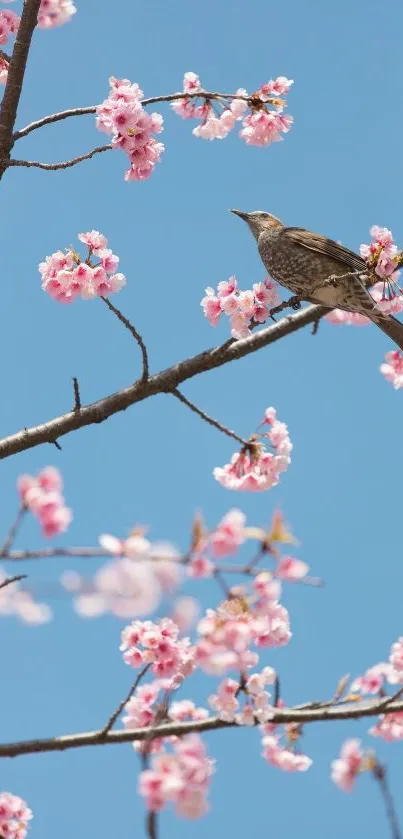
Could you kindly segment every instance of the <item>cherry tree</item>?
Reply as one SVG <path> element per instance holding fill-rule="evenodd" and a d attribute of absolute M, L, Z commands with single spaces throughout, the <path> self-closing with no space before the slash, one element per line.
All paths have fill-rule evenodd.
<path fill-rule="evenodd" d="M 325 581 L 311 573 L 282 512 L 273 505 L 272 519 L 265 529 L 246 518 L 237 496 L 229 495 L 227 514 L 218 522 L 206 522 L 199 513 L 187 529 L 188 549 L 182 552 L 169 543 L 152 542 L 144 528 L 136 524 L 128 535 L 104 533 L 100 522 L 97 545 L 57 547 L 57 536 L 68 531 L 74 515 L 63 487 L 63 464 L 49 465 L 45 453 L 43 467 L 37 474 L 20 474 L 16 489 L 16 515 L 1 546 L 0 613 L 34 626 L 52 620 L 52 608 L 45 595 L 39 598 L 30 585 L 29 575 L 10 572 L 21 561 L 62 558 L 60 585 L 71 600 L 78 619 L 114 615 L 115 620 L 116 656 L 122 659 L 122 686 L 125 669 L 133 670 L 131 687 L 101 726 L 91 731 L 25 740 L 0 744 L 0 758 L 131 742 L 138 762 L 138 794 L 144 801 L 146 834 L 152 839 L 162 834 L 158 814 L 171 807 L 180 819 L 200 819 L 208 812 L 210 787 L 216 782 L 214 753 L 207 749 L 204 734 L 249 727 L 258 730 L 262 759 L 278 772 L 309 772 L 312 760 L 300 743 L 305 726 L 315 723 L 370 718 L 367 742 L 340 737 L 340 755 L 329 754 L 330 778 L 342 791 L 351 792 L 361 772 L 371 773 L 383 797 L 392 838 L 401 836 L 384 763 L 377 756 L 377 742 L 403 740 L 403 638 L 392 639 L 382 662 L 363 662 L 363 674 L 353 677 L 336 674 L 333 696 L 289 707 L 281 691 L 280 674 L 271 666 L 270 650 L 287 646 L 292 636 L 292 616 L 282 602 L 284 588 L 291 585 L 321 588 Z M 260 417 L 251 417 L 250 435 L 245 437 L 206 412 L 179 389 L 188 380 L 253 353 L 309 325 L 315 334 L 322 318 L 335 325 L 362 326 L 368 321 L 363 316 L 313 305 L 303 306 L 296 295 L 281 301 L 279 286 L 268 275 L 244 290 L 233 275 L 208 288 L 196 303 L 211 328 L 228 318 L 228 340 L 155 373 L 150 367 L 148 345 L 129 315 L 112 302 L 131 280 L 122 272 L 107 231 L 77 231 L 77 243 L 53 242 L 52 252 L 34 267 L 39 294 L 48 294 L 56 305 L 97 299 L 127 331 L 140 356 L 136 381 L 88 405 L 82 399 L 79 378 L 73 378 L 68 412 L 15 432 L 0 441 L 1 459 L 47 444 L 60 451 L 64 436 L 107 420 L 113 415 L 157 394 L 168 394 L 233 442 L 234 450 L 229 462 L 216 466 L 211 478 L 231 492 L 270 492 L 292 466 L 293 446 L 286 419 L 272 405 L 265 406 Z M 288 133 L 294 122 L 287 109 L 293 81 L 281 75 L 264 82 L 252 93 L 241 87 L 229 93 L 206 90 L 196 72 L 185 71 L 181 91 L 146 97 L 139 80 L 108 78 L 97 105 L 73 108 L 43 116 L 25 126 L 17 128 L 18 109 L 32 39 L 38 27 L 50 29 L 69 23 L 80 13 L 71 0 L 24 0 L 21 17 L 7 6 L 0 12 L 0 44 L 13 52 L 0 51 L 0 82 L 5 85 L 0 114 L 0 177 L 12 178 L 15 167 L 54 171 L 72 168 L 102 154 L 107 167 L 111 151 L 119 153 L 127 189 L 137 189 L 136 182 L 158 177 L 159 167 L 164 165 L 163 108 L 171 108 L 199 140 L 224 140 L 230 132 L 237 132 L 240 143 L 261 147 L 261 153 Z M 73 158 L 56 162 L 21 159 L 18 141 L 51 125 L 79 117 L 89 118 L 109 140 Z M 403 257 L 388 228 L 373 225 L 370 242 L 359 247 L 366 262 L 374 304 L 387 313 L 402 312 L 403 294 L 398 284 Z M 33 814 L 16 790 L 0 793 L 0 835 L 5 839 L 25 839 Z M 380 364 L 380 372 L 395 389 L 403 387 L 403 353 L 392 348 Z M 31 516 L 49 545 L 37 550 L 16 549 L 14 542 Z M 69 558 L 100 558 L 99 568 L 91 577 L 69 569 Z M 192 675 L 197 671 L 206 675 L 205 703 L 199 707 L 192 697 Z M 217 602 L 204 602 L 203 579 L 216 580 Z M 190 578 L 199 583 L 199 600 L 181 593 L 181 585 Z"/>

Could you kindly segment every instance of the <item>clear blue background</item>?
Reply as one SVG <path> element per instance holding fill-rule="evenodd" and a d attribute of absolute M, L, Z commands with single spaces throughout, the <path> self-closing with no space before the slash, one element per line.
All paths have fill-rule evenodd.
<path fill-rule="evenodd" d="M 1 436 L 68 411 L 72 403 L 71 376 L 79 376 L 83 402 L 93 401 L 133 381 L 140 371 L 138 353 L 126 332 L 100 302 L 59 306 L 42 293 L 36 264 L 51 252 L 75 242 L 77 233 L 94 227 L 106 233 L 129 283 L 115 301 L 136 324 L 148 342 L 153 372 L 227 338 L 226 323 L 214 332 L 203 318 L 198 304 L 205 288 L 235 273 L 244 288 L 264 277 L 251 237 L 227 208 L 268 209 L 288 222 L 323 232 L 357 249 L 373 223 L 389 226 L 401 238 L 402 8 L 399 0 L 340 2 L 205 2 L 201 4 L 121 1 L 116 5 L 81 1 L 74 21 L 54 32 L 36 33 L 17 122 L 19 126 L 55 110 L 100 102 L 107 94 L 109 74 L 137 80 L 149 96 L 179 90 L 184 70 L 196 70 L 208 90 L 254 89 L 279 73 L 296 79 L 288 104 L 296 124 L 284 142 L 267 149 L 248 148 L 235 134 L 222 142 L 207 143 L 191 137 L 192 124 L 181 121 L 163 105 L 165 156 L 148 183 L 124 183 L 124 155 L 108 153 L 65 173 L 12 169 L 2 181 L 1 247 L 3 288 L 1 326 L 2 367 Z M 290 703 L 329 697 L 344 672 L 354 675 L 387 656 L 391 644 L 401 633 L 402 399 L 377 371 L 389 344 L 376 328 L 351 329 L 322 324 L 315 338 L 308 328 L 257 354 L 183 385 L 185 394 L 243 435 L 250 433 L 269 404 L 289 426 L 294 445 L 293 464 L 277 489 L 259 496 L 229 494 L 212 480 L 212 467 L 226 462 L 234 449 L 229 441 L 168 396 L 156 397 L 98 425 L 62 438 L 63 451 L 43 446 L 1 463 L 2 529 L 5 534 L 16 510 L 15 481 L 22 471 L 35 472 L 49 463 L 60 466 L 75 518 L 63 544 L 95 544 L 101 531 L 125 535 L 135 522 L 150 523 L 152 538 L 169 538 L 185 549 L 193 512 L 201 508 L 211 526 L 233 505 L 241 505 L 251 523 L 265 525 L 279 504 L 302 542 L 299 555 L 327 582 L 324 591 L 289 585 L 284 594 L 295 634 L 289 646 L 266 657 L 280 672 L 284 700 Z M 362 736 L 388 762 L 395 799 L 401 800 L 403 744 L 386 745 L 369 737 L 365 723 L 307 726 L 302 747 L 315 761 L 309 773 L 290 777 L 262 762 L 258 731 L 239 730 L 207 736 L 218 770 L 212 785 L 212 813 L 194 825 L 163 814 L 161 837 L 205 836 L 205 831 L 255 837 L 271 832 L 281 839 L 296 835 L 333 839 L 356 832 L 372 839 L 388 835 L 382 803 L 370 777 L 362 777 L 351 797 L 343 795 L 329 780 L 329 765 L 347 736 Z M 2 622 L 1 740 L 5 741 L 86 730 L 102 725 L 127 690 L 132 676 L 118 653 L 120 622 L 112 618 L 84 622 L 74 615 L 69 602 L 54 599 L 55 622 L 31 629 L 10 618 Z M 138 762 L 129 745 L 2 761 L 1 787 L 22 795 L 34 809 L 33 839 L 143 835 L 143 805 L 136 793 Z M 104 141 L 90 115 L 47 127 L 16 145 L 15 156 L 50 161 L 67 159 Z M 71 562 L 56 559 L 20 567 L 42 593 Z M 185 692 L 203 703 L 216 682 L 196 677 Z M 36 522 L 31 522 L 17 541 L 20 548 L 42 545 Z M 196 588 L 204 605 L 216 603 L 219 593 L 211 582 L 203 582 Z"/>

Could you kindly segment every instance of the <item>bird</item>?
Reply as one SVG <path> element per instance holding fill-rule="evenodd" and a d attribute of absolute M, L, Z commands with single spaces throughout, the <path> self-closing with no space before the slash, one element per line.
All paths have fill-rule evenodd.
<path fill-rule="evenodd" d="M 335 241 L 324 236 L 299 227 L 287 227 L 276 216 L 264 211 L 244 212 L 233 208 L 231 212 L 243 219 L 248 225 L 257 242 L 259 254 L 266 269 L 272 278 L 290 291 L 300 299 L 332 309 L 336 308 L 351 312 L 355 312 L 367 317 L 386 334 L 403 352 L 403 324 L 392 316 L 384 313 L 380 310 L 367 289 L 376 282 L 362 257 Z"/>

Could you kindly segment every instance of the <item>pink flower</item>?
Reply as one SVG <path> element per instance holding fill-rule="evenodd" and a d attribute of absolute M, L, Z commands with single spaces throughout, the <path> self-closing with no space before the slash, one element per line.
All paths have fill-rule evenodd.
<path fill-rule="evenodd" d="M 207 812 L 208 806 L 208 791 L 211 776 L 214 770 L 213 761 L 207 757 L 204 745 L 198 734 L 191 734 L 179 739 L 172 743 L 173 753 L 161 753 L 153 756 L 150 769 L 142 771 L 139 778 L 139 791 L 146 801 L 146 805 L 149 810 L 157 811 L 163 809 L 169 801 L 174 803 L 177 814 L 186 818 L 199 818 Z"/>
<path fill-rule="evenodd" d="M 205 315 L 211 326 L 217 326 L 222 312 L 221 303 L 218 297 L 214 295 L 214 290 L 209 286 L 206 290 L 206 296 L 200 301 Z"/>
<path fill-rule="evenodd" d="M 0 795 L 0 835 L 6 839 L 25 839 L 29 825 L 28 822 L 32 819 L 33 815 L 31 810 L 21 798 L 8 792 L 2 792 Z"/>
<path fill-rule="evenodd" d="M 345 325 L 362 326 L 366 325 L 370 322 L 368 318 L 355 312 L 348 312 L 338 309 L 334 309 L 326 315 L 325 319 L 336 325 Z"/>
<path fill-rule="evenodd" d="M 191 646 L 188 638 L 178 639 L 179 628 L 172 620 L 165 618 L 156 623 L 149 621 L 142 622 L 136 621 L 123 631 L 121 648 L 125 662 L 134 667 L 140 666 L 143 662 L 152 664 L 152 672 L 159 678 L 167 679 L 172 688 L 177 687 L 194 669 L 195 649 Z M 137 665 L 137 659 L 141 659 Z"/>
<path fill-rule="evenodd" d="M 401 637 L 392 645 L 389 660 L 389 661 L 399 678 L 399 681 L 403 679 L 403 637 Z"/>
<path fill-rule="evenodd" d="M 234 490 L 263 491 L 277 485 L 279 481 L 280 473 L 286 470 L 291 461 L 290 454 L 293 447 L 289 437 L 287 426 L 275 419 L 275 410 L 271 408 L 266 411 L 264 423 L 269 424 L 270 430 L 262 435 L 267 437 L 275 450 L 275 454 L 269 453 L 261 443 L 253 442 L 232 456 L 231 462 L 223 467 L 216 467 L 213 471 L 214 477 L 226 488 Z"/>
<path fill-rule="evenodd" d="M 271 80 L 267 83 L 261 86 L 260 91 L 260 95 L 263 101 L 264 101 L 268 98 L 275 96 L 279 96 L 287 94 L 294 82 L 288 79 L 284 76 L 278 76 L 275 80 Z"/>
<path fill-rule="evenodd" d="M 340 758 L 333 761 L 331 765 L 332 770 L 331 774 L 331 778 L 336 785 L 345 792 L 351 791 L 357 776 L 363 767 L 364 755 L 360 747 L 360 740 L 356 739 L 350 739 L 345 742 L 341 749 Z"/>
<path fill-rule="evenodd" d="M 287 772 L 306 771 L 312 764 L 312 760 L 307 756 L 280 745 L 279 737 L 273 734 L 269 734 L 262 738 L 263 751 L 262 756 L 268 763 Z"/>
<path fill-rule="evenodd" d="M 198 75 L 190 71 L 189 71 L 184 74 L 183 85 L 183 91 L 191 95 L 202 90 L 200 80 Z"/>
<path fill-rule="evenodd" d="M 388 382 L 391 382 L 395 390 L 403 388 L 403 353 L 398 350 L 389 351 L 385 356 L 385 362 L 380 365 L 380 370 Z"/>
<path fill-rule="evenodd" d="M 72 0 L 42 0 L 38 15 L 38 28 L 54 28 L 62 25 L 70 20 L 77 10 Z"/>
<path fill-rule="evenodd" d="M 1 57 L 0 58 L 0 84 L 1 84 L 5 85 L 7 81 L 8 75 L 9 62 L 5 59 Z"/>
<path fill-rule="evenodd" d="M 374 736 L 379 737 L 388 742 L 398 741 L 403 739 L 403 712 L 397 712 L 395 713 L 381 715 L 377 724 L 369 729 L 369 733 Z"/>
<path fill-rule="evenodd" d="M 191 558 L 191 560 L 187 566 L 187 573 L 189 577 L 197 579 L 206 578 L 213 576 L 214 566 L 210 559 L 203 555 L 198 555 Z"/>
<path fill-rule="evenodd" d="M 217 293 L 219 298 L 225 298 L 235 293 L 237 289 L 237 281 L 235 276 L 231 276 L 227 281 L 222 281 L 218 283 L 217 289 Z"/>
<path fill-rule="evenodd" d="M 22 475 L 18 480 L 17 484 L 22 504 L 36 516 L 41 524 L 43 535 L 48 538 L 66 531 L 72 519 L 72 511 L 66 507 L 61 491 L 63 486 L 61 475 L 55 467 L 47 467 L 35 478 L 29 475 Z"/>
<path fill-rule="evenodd" d="M 42 277 L 42 289 L 52 297 L 60 302 L 66 303 L 71 302 L 79 295 L 84 299 L 88 300 L 98 296 L 106 296 L 120 290 L 127 283 L 124 274 L 114 273 L 120 259 L 107 248 L 107 238 L 97 231 L 93 230 L 87 233 L 78 234 L 79 240 L 88 246 L 88 258 L 82 263 L 78 254 L 71 250 L 64 253 L 58 250 L 38 266 Z M 101 263 L 91 264 L 91 257 L 101 257 Z"/>
<path fill-rule="evenodd" d="M 241 313 L 237 313 L 232 316 L 230 320 L 231 328 L 231 336 L 237 340 L 241 340 L 248 337 L 250 333 L 250 317 L 246 314 Z"/>
<path fill-rule="evenodd" d="M 302 561 L 290 556 L 282 556 L 277 563 L 276 572 L 276 576 L 284 580 L 292 582 L 300 580 L 305 577 L 309 569 L 308 565 Z"/>
<path fill-rule="evenodd" d="M 356 677 L 351 686 L 351 691 L 358 691 L 364 694 L 378 694 L 384 684 L 386 678 L 389 682 L 393 675 L 393 668 L 391 664 L 385 663 L 382 662 L 368 669 L 363 676 Z"/>
<path fill-rule="evenodd" d="M 260 110 L 252 113 L 244 118 L 239 136 L 249 145 L 260 146 L 265 146 L 273 142 L 282 140 L 281 133 L 286 133 L 290 130 L 293 120 L 292 116 L 282 115 L 274 111 Z"/>
<path fill-rule="evenodd" d="M 137 84 L 132 84 L 128 79 L 118 80 L 111 76 L 109 97 L 97 107 L 97 112 L 96 122 L 98 129 L 112 135 L 112 144 L 114 148 L 124 150 L 129 159 L 130 165 L 124 176 L 126 181 L 140 181 L 148 178 L 152 173 L 164 150 L 164 145 L 156 141 L 152 135 L 160 132 L 163 127 L 163 117 L 157 113 L 149 114 L 142 106 L 141 99 L 143 92 Z"/>
<path fill-rule="evenodd" d="M 245 541 L 245 527 L 246 517 L 239 509 L 231 509 L 223 518 L 214 531 L 210 534 L 209 543 L 211 551 L 214 557 L 220 557 L 236 553 L 241 544 Z"/>

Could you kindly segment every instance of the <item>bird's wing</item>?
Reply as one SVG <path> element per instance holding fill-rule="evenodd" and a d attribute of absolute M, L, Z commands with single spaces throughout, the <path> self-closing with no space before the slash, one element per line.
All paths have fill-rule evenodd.
<path fill-rule="evenodd" d="M 334 259 L 353 271 L 359 271 L 366 272 L 368 269 L 364 260 L 358 255 L 334 241 L 322 235 L 313 233 L 302 228 L 290 227 L 285 227 L 281 234 L 309 250 L 324 254 Z"/>

